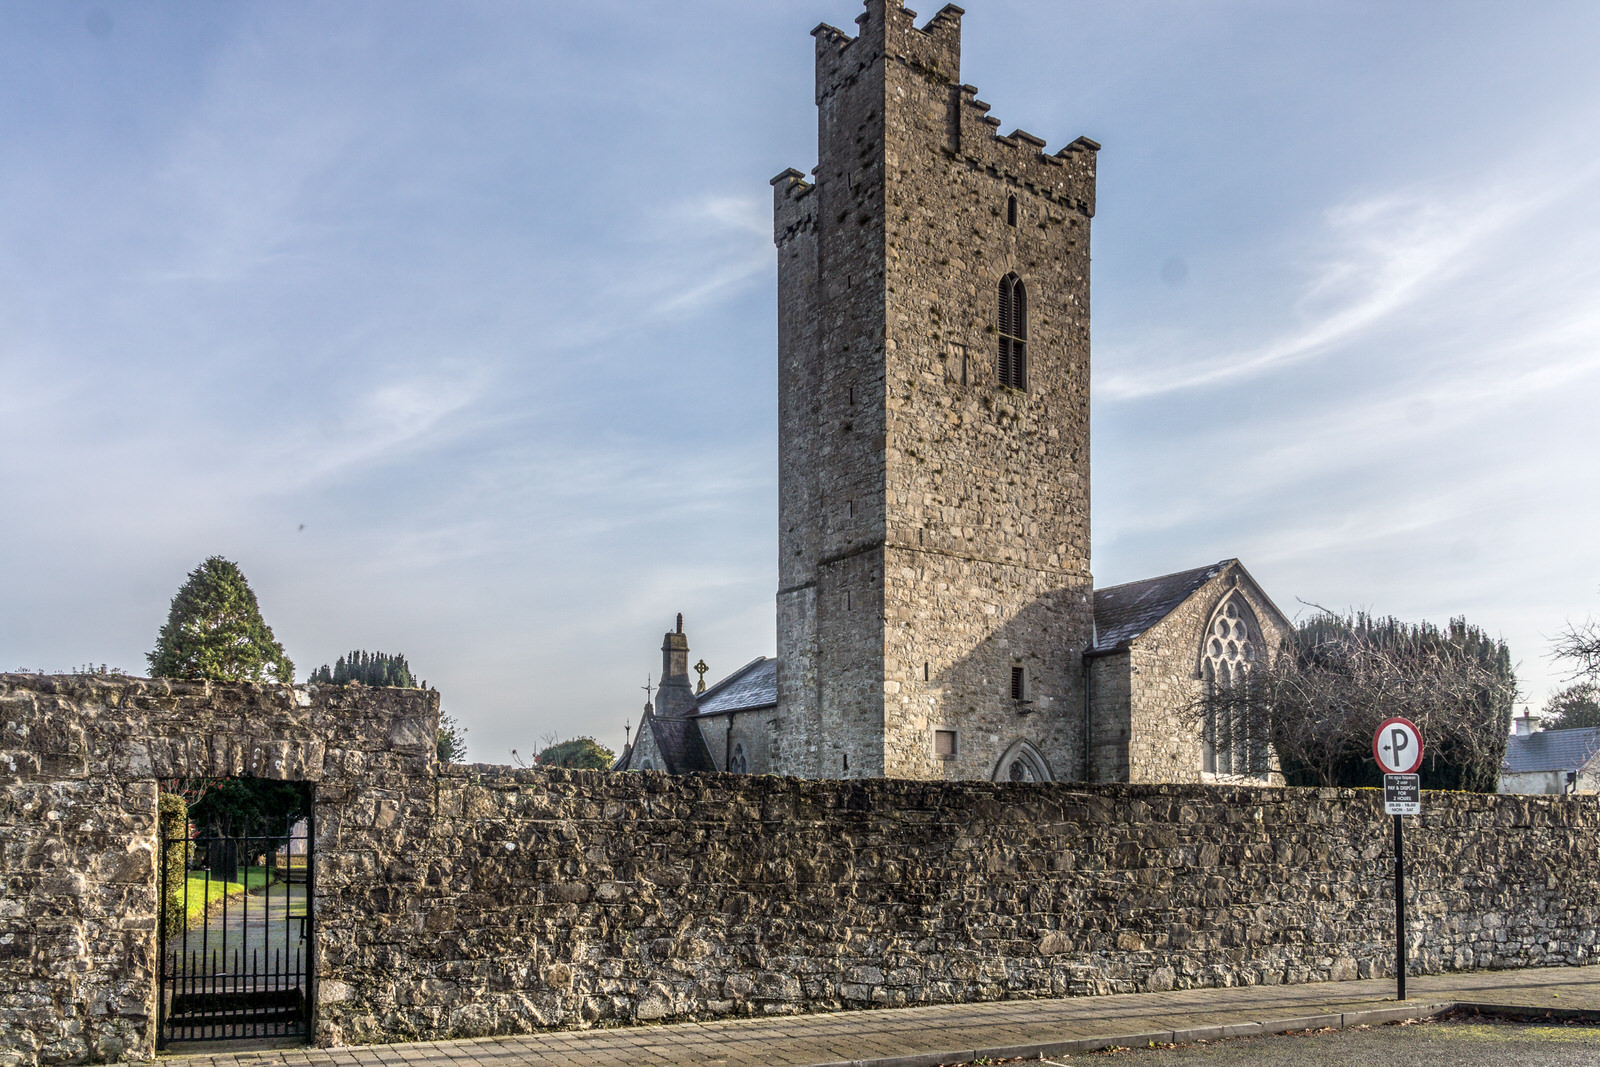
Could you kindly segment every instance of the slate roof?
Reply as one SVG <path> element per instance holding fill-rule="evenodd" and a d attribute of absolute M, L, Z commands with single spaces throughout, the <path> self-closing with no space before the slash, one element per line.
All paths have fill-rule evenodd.
<path fill-rule="evenodd" d="M 1164 618 L 1209 580 L 1215 577 L 1236 560 L 1228 559 L 1209 566 L 1096 590 L 1094 596 L 1096 635 L 1095 651 L 1108 651 L 1124 647 Z"/>
<path fill-rule="evenodd" d="M 777 705 L 777 687 L 776 680 L 777 662 L 775 658 L 759 657 L 712 686 L 699 696 L 696 708 L 698 714 L 704 714 L 769 707 Z"/>
<path fill-rule="evenodd" d="M 655 742 L 667 770 L 672 773 L 715 773 L 717 769 L 704 742 L 698 723 L 686 718 L 663 718 L 652 714 L 650 724 Z"/>
<path fill-rule="evenodd" d="M 1557 770 L 1566 771 L 1581 769 L 1600 749 L 1600 727 L 1540 731 L 1525 735 L 1514 735 L 1509 738 L 1502 769 L 1514 773 Z"/>
<path fill-rule="evenodd" d="M 608 770 L 615 772 L 629 768 L 634 746 L 634 743 L 626 743 L 621 753 Z"/>

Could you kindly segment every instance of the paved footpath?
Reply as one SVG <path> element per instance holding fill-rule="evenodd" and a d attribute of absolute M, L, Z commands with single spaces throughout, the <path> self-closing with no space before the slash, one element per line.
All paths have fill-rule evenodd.
<path fill-rule="evenodd" d="M 1423 976 L 1408 979 L 1408 1001 L 1397 1003 L 1392 979 L 933 1006 L 533 1034 L 507 1037 L 339 1048 L 173 1054 L 171 1067 L 523 1067 L 674 1067 L 678 1065 L 919 1067 L 1012 1057 L 1068 1054 L 1116 1045 L 1136 1046 L 1318 1028 L 1363 1025 L 1427 1016 L 1454 1005 L 1516 1008 L 1539 1013 L 1600 1012 L 1600 966 Z"/>

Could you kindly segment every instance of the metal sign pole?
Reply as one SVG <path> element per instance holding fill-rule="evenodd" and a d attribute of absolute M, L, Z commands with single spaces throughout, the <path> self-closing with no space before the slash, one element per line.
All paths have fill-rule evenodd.
<path fill-rule="evenodd" d="M 1403 816 L 1396 813 L 1393 817 L 1394 831 L 1395 859 L 1394 868 L 1396 919 L 1396 965 L 1397 999 L 1403 1002 L 1406 998 L 1406 973 L 1407 969 L 1405 915 L 1405 876 L 1403 842 Z"/>
<path fill-rule="evenodd" d="M 1373 738 L 1373 756 L 1384 776 L 1384 810 L 1393 817 L 1394 849 L 1394 887 L 1396 922 L 1396 979 L 1398 1000 L 1405 1001 L 1407 962 L 1405 918 L 1405 878 L 1403 820 L 1404 815 L 1421 815 L 1421 785 L 1418 771 L 1423 761 L 1423 740 L 1415 724 L 1402 717 L 1391 717 L 1379 724 Z"/>

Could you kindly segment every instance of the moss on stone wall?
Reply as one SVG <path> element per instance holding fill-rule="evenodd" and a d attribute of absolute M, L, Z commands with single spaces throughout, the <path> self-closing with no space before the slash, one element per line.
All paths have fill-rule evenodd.
<path fill-rule="evenodd" d="M 180 936 L 186 927 L 185 898 L 186 881 L 190 847 L 187 836 L 187 806 L 181 797 L 171 793 L 163 792 L 159 795 L 158 810 L 158 842 L 161 848 L 161 928 L 166 937 Z"/>

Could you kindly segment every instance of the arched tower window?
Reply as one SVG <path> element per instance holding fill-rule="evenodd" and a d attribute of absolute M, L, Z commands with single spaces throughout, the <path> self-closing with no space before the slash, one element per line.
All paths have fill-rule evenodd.
<path fill-rule="evenodd" d="M 735 743 L 732 755 L 729 761 L 728 772 L 741 774 L 748 773 L 748 764 L 746 754 L 742 743 Z"/>
<path fill-rule="evenodd" d="M 1008 274 L 999 284 L 997 331 L 999 335 L 997 367 L 997 377 L 1001 385 L 1022 389 L 1026 389 L 1027 349 L 1027 301 L 1024 283 L 1016 274 Z"/>
<path fill-rule="evenodd" d="M 1200 676 L 1209 694 L 1228 689 L 1247 699 L 1250 671 L 1265 650 L 1257 619 L 1245 600 L 1236 592 L 1226 597 L 1214 612 L 1202 638 Z M 1210 773 L 1234 775 L 1263 775 L 1270 769 L 1268 739 L 1256 735 L 1248 702 L 1234 701 L 1209 705 L 1203 728 L 1202 769 Z"/>

